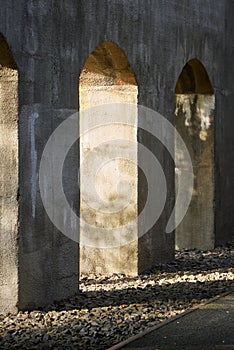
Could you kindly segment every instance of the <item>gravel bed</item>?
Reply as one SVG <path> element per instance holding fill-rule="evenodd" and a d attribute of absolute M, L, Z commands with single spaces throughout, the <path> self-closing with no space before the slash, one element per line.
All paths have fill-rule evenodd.
<path fill-rule="evenodd" d="M 79 294 L 67 300 L 51 305 L 43 310 L 36 310 L 29 312 L 20 312 L 16 315 L 0 316 L 0 349 L 73 349 L 92 350 L 107 349 L 111 346 L 145 329 L 161 322 L 215 296 L 234 288 L 234 245 L 230 244 L 226 249 L 221 247 L 210 251 L 185 250 L 176 252 L 176 260 L 168 264 L 157 265 L 146 273 L 134 278 L 124 275 L 114 275 L 99 276 L 95 275 L 81 276 L 80 286 L 81 290 Z"/>

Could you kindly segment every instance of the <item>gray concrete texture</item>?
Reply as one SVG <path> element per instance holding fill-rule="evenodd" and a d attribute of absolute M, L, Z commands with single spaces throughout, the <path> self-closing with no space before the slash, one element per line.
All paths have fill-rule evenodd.
<path fill-rule="evenodd" d="M 1 161 L 0 182 L 0 221 L 1 225 L 0 244 L 0 283 L 1 287 L 0 292 L 0 310 L 7 311 L 7 304 L 15 305 L 17 301 L 18 281 L 17 259 L 18 251 L 17 239 L 18 231 L 18 201 L 17 203 L 18 183 L 18 75 L 15 63 L 7 45 L 1 35 L 0 38 L 0 55 L 2 58 L 0 69 L 0 157 Z"/>
<path fill-rule="evenodd" d="M 130 126 L 112 124 L 118 121 L 118 115 L 126 115 L 124 122 L 133 125 L 137 125 L 137 85 L 134 75 L 127 58 L 119 47 L 111 42 L 106 42 L 99 45 L 89 56 L 85 64 L 79 79 L 80 131 L 80 162 L 81 166 L 80 179 L 80 218 L 91 226 L 86 225 L 80 229 L 80 273 L 122 273 L 134 275 L 138 275 L 138 241 L 137 168 L 137 129 Z M 88 114 L 86 109 L 104 104 L 111 104 L 110 113 L 111 125 L 102 125 L 87 134 L 85 130 L 90 119 L 103 120 L 106 111 L 102 108 L 91 110 Z M 134 105 L 130 111 L 123 107 L 117 115 L 113 103 L 126 103 Z M 131 196 L 125 185 L 119 194 L 116 185 L 120 182 L 121 178 L 131 184 Z M 112 247 L 106 247 L 102 241 L 107 237 L 112 240 Z M 87 246 L 87 236 L 92 236 L 94 246 Z M 131 145 L 120 142 L 117 147 L 115 139 L 131 141 Z M 94 181 L 99 194 L 95 196 L 95 191 L 90 183 Z M 109 235 L 103 235 L 102 228 L 110 229 Z M 124 158 L 114 159 L 118 148 L 118 156 Z M 87 163 L 87 157 L 89 153 L 93 154 Z M 128 228 L 127 224 L 132 220 L 133 224 Z M 104 147 L 97 149 L 103 143 Z M 132 161 L 128 161 L 131 154 Z M 127 243 L 123 240 L 127 236 Z M 90 180 L 90 173 L 93 175 Z"/>
<path fill-rule="evenodd" d="M 216 106 L 214 116 L 215 142 L 214 157 L 215 209 L 215 245 L 231 240 L 233 233 L 233 220 L 232 212 L 234 201 L 232 194 L 234 185 L 233 115 L 234 109 L 233 23 L 234 13 L 234 1 L 205 0 L 161 1 L 146 0 L 112 1 L 78 0 L 58 1 L 0 0 L 0 31 L 8 44 L 18 70 L 18 124 L 19 172 L 11 191 L 11 211 L 17 212 L 16 198 L 19 206 L 17 228 L 7 235 L 3 225 L 4 217 L 1 215 L 1 269 L 7 273 L 1 271 L 1 283 L 3 287 L 11 285 L 12 299 L 6 297 L 4 312 L 19 309 L 34 308 L 71 295 L 78 291 L 79 259 L 78 244 L 70 240 L 57 230 L 50 221 L 45 211 L 40 197 L 38 181 L 38 170 L 43 149 L 49 137 L 56 127 L 71 114 L 79 109 L 78 81 L 86 60 L 95 47 L 104 41 L 112 41 L 120 47 L 126 55 L 136 78 L 138 89 L 138 103 L 158 111 L 173 123 L 174 119 L 174 99 L 176 83 L 184 66 L 190 59 L 195 58 L 203 64 L 209 76 L 215 94 Z M 137 139 L 153 151 L 165 170 L 168 191 L 166 205 L 160 218 L 152 229 L 138 241 L 138 267 L 141 271 L 156 263 L 174 259 L 174 234 L 165 234 L 165 228 L 174 204 L 174 164 L 164 147 L 145 132 L 139 130 Z M 79 212 L 79 193 L 77 185 L 77 165 L 79 161 L 79 149 L 75 144 L 68 155 L 64 169 L 63 179 L 67 198 L 76 211 Z M 144 205 L 146 188 L 144 176 L 138 173 L 138 211 Z M 10 159 L 15 158 L 16 146 L 12 156 L 8 157 L 9 171 L 15 177 L 16 166 L 13 171 Z M 5 53 L 0 58 L 1 66 L 6 67 Z M 9 221 L 9 228 L 15 222 L 16 214 Z M 7 247 L 9 259 L 5 259 L 4 246 Z M 1 208 L 5 207 L 6 199 L 3 200 Z M 14 186 L 18 187 L 17 194 Z"/>

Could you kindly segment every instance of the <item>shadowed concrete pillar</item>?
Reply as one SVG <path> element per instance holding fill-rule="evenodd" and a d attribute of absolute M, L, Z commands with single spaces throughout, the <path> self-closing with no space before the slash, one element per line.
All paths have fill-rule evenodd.
<path fill-rule="evenodd" d="M 37 308 L 53 302 L 55 300 L 60 300 L 75 294 L 78 290 L 78 244 L 67 237 L 57 230 L 49 220 L 42 203 L 39 188 L 39 167 L 43 150 L 51 134 L 61 122 L 67 119 L 76 110 L 58 110 L 32 104 L 21 106 L 19 100 L 20 112 L 18 114 L 18 85 L 22 87 L 18 82 L 18 69 L 5 39 L 0 34 L 0 158 L 1 162 L 0 171 L 0 314 L 14 313 L 20 310 Z M 73 204 L 78 196 L 73 183 L 77 183 L 77 177 L 72 183 L 71 168 L 77 172 L 78 152 L 74 146 L 74 152 L 70 151 L 66 159 L 66 164 L 63 175 L 65 188 L 69 182 L 70 192 L 66 192 Z M 53 171 L 54 158 L 48 157 L 48 171 L 44 174 L 46 179 L 57 178 Z M 55 202 L 51 207 L 58 208 L 59 204 Z"/>

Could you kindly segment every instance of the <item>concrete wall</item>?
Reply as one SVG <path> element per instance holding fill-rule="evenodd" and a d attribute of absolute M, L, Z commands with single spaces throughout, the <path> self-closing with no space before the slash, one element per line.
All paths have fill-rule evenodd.
<path fill-rule="evenodd" d="M 55 128 L 72 113 L 77 110 L 77 98 L 79 70 L 78 58 L 77 36 L 79 25 L 77 18 L 78 10 L 74 1 L 64 5 L 61 1 L 53 3 L 46 1 L 0 1 L 0 31 L 6 39 L 10 48 L 18 68 L 19 80 L 18 94 L 19 98 L 19 191 L 18 195 L 19 211 L 18 258 L 15 262 L 18 271 L 17 290 L 11 289 L 11 294 L 18 294 L 14 306 L 21 309 L 37 307 L 68 296 L 78 291 L 78 245 L 66 237 L 56 229 L 50 221 L 45 211 L 40 197 L 38 181 L 38 172 L 41 155 L 47 140 Z M 70 185 L 67 196 L 75 208 L 78 204 L 77 191 L 73 191 L 77 186 L 77 175 L 78 149 L 76 144 L 69 153 L 67 164 L 68 170 L 64 168 L 64 184 L 67 189 L 68 176 Z M 13 306 L 6 302 L 4 311 L 13 311 Z M 9 255 L 14 254 L 14 244 L 8 250 Z"/>
<path fill-rule="evenodd" d="M 135 74 L 138 86 L 138 103 L 154 109 L 173 122 L 174 114 L 174 91 L 180 72 L 187 61 L 192 58 L 198 58 L 205 66 L 214 89 L 216 99 L 215 120 L 215 210 L 216 244 L 228 241 L 233 234 L 233 218 L 230 214 L 234 204 L 234 197 L 230 195 L 233 191 L 234 179 L 232 166 L 234 158 L 232 142 L 233 124 L 233 62 L 234 56 L 232 42 L 233 1 L 206 0 L 160 1 L 147 0 L 111 1 L 82 0 L 54 1 L 0 0 L 0 31 L 7 40 L 17 65 L 19 76 L 19 184 L 19 255 L 18 264 L 19 308 L 34 307 L 74 293 L 78 287 L 78 245 L 63 235 L 53 226 L 44 210 L 39 193 L 38 180 L 38 169 L 42 151 L 53 130 L 74 111 L 78 109 L 78 79 L 86 60 L 95 47 L 103 41 L 113 41 L 124 51 Z M 150 256 L 146 263 L 141 259 L 140 271 L 159 261 L 164 261 L 173 258 L 174 242 L 174 234 L 164 234 L 166 225 L 174 204 L 174 163 L 163 146 L 142 132 L 138 134 L 138 140 L 154 151 L 165 170 L 168 188 L 167 201 L 164 211 L 156 224 L 139 243 L 139 254 Z M 75 209 L 79 212 L 76 166 L 78 159 L 78 145 L 71 149 L 64 174 L 65 189 L 69 189 L 67 196 Z M 139 190 L 139 202 L 144 203 L 145 189 L 143 185 Z"/>
<path fill-rule="evenodd" d="M 215 160 L 216 164 L 215 179 L 216 184 L 215 189 L 215 204 L 216 208 L 215 215 L 215 244 L 221 244 L 234 238 L 234 225 L 232 216 L 234 200 L 232 193 L 233 193 L 234 177 L 234 169 L 233 165 L 234 161 L 233 133 L 234 97 L 234 67 L 233 63 L 234 51 L 233 41 L 234 31 L 233 27 L 234 3 L 232 0 L 226 0 L 225 5 L 225 21 L 223 22 L 224 34 L 224 43 L 225 47 L 222 52 L 223 58 L 223 63 L 220 68 L 221 80 L 221 85 L 215 85 L 216 89 L 216 95 L 218 99 L 216 103 L 217 109 L 216 117 L 215 140 Z"/>

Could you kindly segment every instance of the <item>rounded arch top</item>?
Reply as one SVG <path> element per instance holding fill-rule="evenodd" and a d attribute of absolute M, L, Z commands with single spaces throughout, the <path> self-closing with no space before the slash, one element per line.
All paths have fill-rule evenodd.
<path fill-rule="evenodd" d="M 199 60 L 194 58 L 188 61 L 183 68 L 178 79 L 175 89 L 175 94 L 188 94 L 192 93 L 199 94 L 215 94 L 212 86 L 207 72 L 203 64 Z"/>
<path fill-rule="evenodd" d="M 4 67 L 16 70 L 17 68 L 17 66 L 10 49 L 4 36 L 0 33 L 0 68 L 3 67 Z"/>
<path fill-rule="evenodd" d="M 95 48 L 91 53 L 85 63 L 82 71 L 80 77 L 80 84 L 83 85 L 89 84 L 90 85 L 132 85 L 138 85 L 134 74 L 127 57 L 122 49 L 116 44 L 110 41 L 104 41 Z"/>

